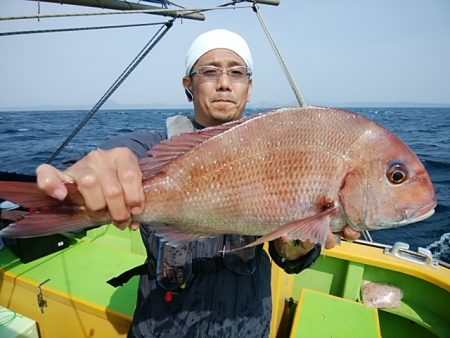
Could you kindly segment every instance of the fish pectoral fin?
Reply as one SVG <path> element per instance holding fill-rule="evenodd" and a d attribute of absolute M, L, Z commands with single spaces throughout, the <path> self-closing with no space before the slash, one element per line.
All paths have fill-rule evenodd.
<path fill-rule="evenodd" d="M 304 241 L 308 239 L 315 243 L 320 243 L 325 248 L 325 243 L 329 233 L 330 216 L 337 212 L 337 207 L 332 207 L 316 215 L 302 219 L 293 221 L 279 227 L 273 231 L 266 234 L 259 238 L 255 241 L 241 248 L 234 249 L 231 251 L 235 251 L 254 246 L 283 237 L 290 239 L 298 239 Z"/>
<path fill-rule="evenodd" d="M 267 234 L 263 237 L 270 235 L 276 238 L 284 237 L 293 240 L 297 239 L 302 241 L 309 240 L 315 243 L 320 243 L 324 247 L 328 236 L 330 232 L 330 216 L 337 212 L 338 209 L 335 206 L 316 215 L 308 217 L 304 219 L 294 221 L 280 227 L 271 233 Z"/>
<path fill-rule="evenodd" d="M 176 247 L 179 245 L 187 243 L 193 241 L 205 239 L 210 238 L 216 236 L 210 236 L 192 233 L 189 233 L 181 231 L 168 224 L 152 224 L 151 228 L 155 230 L 155 235 L 161 239 L 165 243 L 171 246 Z"/>

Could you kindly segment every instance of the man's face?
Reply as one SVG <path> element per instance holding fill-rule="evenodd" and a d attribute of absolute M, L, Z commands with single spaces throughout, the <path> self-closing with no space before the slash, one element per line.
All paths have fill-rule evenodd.
<path fill-rule="evenodd" d="M 242 81 L 236 81 L 232 82 L 228 75 L 224 73 L 215 81 L 207 80 L 200 75 L 196 75 L 183 78 L 183 85 L 193 93 L 193 98 L 195 113 L 195 118 L 198 123 L 204 126 L 212 126 L 238 119 L 242 116 L 244 110 L 247 102 L 249 100 L 252 86 L 252 80 L 247 78 Z M 203 66 L 216 66 L 224 69 L 236 66 L 245 66 L 245 62 L 233 51 L 226 49 L 214 49 L 204 54 L 194 65 L 193 69 Z"/>

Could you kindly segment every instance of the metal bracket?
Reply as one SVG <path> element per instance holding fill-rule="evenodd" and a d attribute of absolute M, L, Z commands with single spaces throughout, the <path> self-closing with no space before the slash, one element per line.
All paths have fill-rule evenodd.
<path fill-rule="evenodd" d="M 43 296 L 41 287 L 46 283 L 50 281 L 50 279 L 48 279 L 38 285 L 38 289 L 37 300 L 38 305 L 42 314 L 44 313 L 44 308 L 47 307 L 47 302 L 44 298 Z"/>
<path fill-rule="evenodd" d="M 383 249 L 385 254 L 405 260 L 424 265 L 436 268 L 439 265 L 438 260 L 434 259 L 431 251 L 425 248 L 419 247 L 417 252 L 409 250 L 409 244 L 402 242 L 395 242 L 391 249 L 387 248 Z"/>

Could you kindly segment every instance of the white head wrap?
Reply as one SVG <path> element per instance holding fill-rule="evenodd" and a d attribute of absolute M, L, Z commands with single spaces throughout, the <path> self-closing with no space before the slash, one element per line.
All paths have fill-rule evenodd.
<path fill-rule="evenodd" d="M 239 35 L 233 32 L 223 29 L 215 29 L 202 34 L 197 37 L 192 44 L 187 53 L 185 62 L 186 70 L 186 76 L 189 76 L 193 66 L 202 55 L 214 49 L 228 49 L 234 52 L 242 58 L 246 65 L 251 70 L 253 70 L 253 62 L 251 53 L 247 42 Z"/>

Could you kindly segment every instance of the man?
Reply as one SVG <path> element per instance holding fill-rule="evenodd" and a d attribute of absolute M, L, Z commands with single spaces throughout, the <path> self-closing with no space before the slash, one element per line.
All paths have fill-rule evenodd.
<path fill-rule="evenodd" d="M 149 227 L 141 226 L 140 230 L 147 250 L 150 273 L 141 276 L 135 313 L 129 337 L 268 337 L 271 314 L 270 261 L 261 246 L 220 255 L 221 251 L 240 247 L 255 240 L 252 236 L 225 235 L 208 240 L 194 242 L 174 248 L 162 243 Z M 40 166 L 37 171 L 39 187 L 54 198 L 63 199 L 67 192 L 62 182 L 76 182 L 88 208 L 94 210 L 109 209 L 114 224 L 120 228 L 138 229 L 139 224 L 131 221 L 131 216 L 142 212 L 144 205 L 144 197 L 138 161 L 138 157 L 146 156 L 146 151 L 167 137 L 186 131 L 217 125 L 240 118 L 250 97 L 252 86 L 251 76 L 253 67 L 252 56 L 245 40 L 237 34 L 224 30 L 213 30 L 199 36 L 193 43 L 186 56 L 186 75 L 183 79 L 183 86 L 189 101 L 194 103 L 194 121 L 181 118 L 168 120 L 167 133 L 160 131 L 136 132 L 107 141 L 101 146 L 102 150 L 92 152 L 63 172 L 47 165 Z M 313 262 L 320 252 L 320 247 L 308 242 L 301 243 L 280 239 L 270 244 L 270 253 L 274 261 L 289 272 L 299 272 Z M 355 238 L 358 234 L 346 228 L 346 237 Z M 335 245 L 334 238 L 330 233 L 327 248 Z"/>

